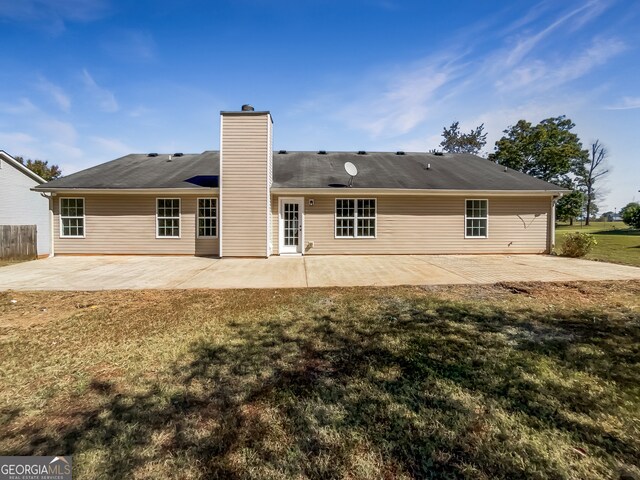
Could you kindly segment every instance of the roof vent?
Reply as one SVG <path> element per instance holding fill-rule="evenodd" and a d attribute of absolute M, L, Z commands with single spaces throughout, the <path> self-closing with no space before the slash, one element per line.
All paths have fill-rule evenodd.
<path fill-rule="evenodd" d="M 180 152 L 176 153 L 174 153 L 174 156 L 177 157 L 182 157 L 184 154 Z"/>
<path fill-rule="evenodd" d="M 508 171 L 508 167 L 505 166 L 504 168 L 504 172 L 507 172 Z"/>
<path fill-rule="evenodd" d="M 405 152 L 403 151 L 398 151 L 397 150 L 396 155 L 405 155 Z"/>
<path fill-rule="evenodd" d="M 246 112 L 250 112 L 254 111 L 254 107 L 252 105 L 248 104 L 243 104 L 241 108 L 241 111 Z"/>
<path fill-rule="evenodd" d="M 319 149 L 318 154 L 322 155 L 326 155 L 328 153 L 324 150 L 320 150 Z"/>
<path fill-rule="evenodd" d="M 432 153 L 436 156 L 443 156 L 444 154 L 443 152 L 439 151 L 435 151 Z"/>
<path fill-rule="evenodd" d="M 279 150 L 278 153 L 281 154 L 286 154 L 288 153 L 287 150 Z"/>
<path fill-rule="evenodd" d="M 431 165 L 429 162 L 426 166 L 426 169 L 429 170 L 431 169 Z"/>
<path fill-rule="evenodd" d="M 362 150 L 357 152 L 359 156 L 360 155 L 366 155 L 367 153 L 366 151 Z"/>
<path fill-rule="evenodd" d="M 148 157 L 157 157 L 158 155 L 158 153 L 154 153 L 156 152 L 152 153 L 150 153 L 149 152 Z"/>

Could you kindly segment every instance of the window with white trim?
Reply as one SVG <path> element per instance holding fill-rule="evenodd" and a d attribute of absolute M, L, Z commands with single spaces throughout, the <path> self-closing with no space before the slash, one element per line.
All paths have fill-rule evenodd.
<path fill-rule="evenodd" d="M 336 199 L 335 222 L 335 236 L 342 238 L 375 238 L 376 234 L 376 199 Z"/>
<path fill-rule="evenodd" d="M 198 198 L 198 237 L 217 237 L 217 198 Z"/>
<path fill-rule="evenodd" d="M 180 238 L 180 199 L 162 198 L 157 198 L 157 237 L 168 238 Z"/>
<path fill-rule="evenodd" d="M 467 199 L 465 207 L 465 237 L 487 238 L 488 234 L 488 200 L 482 199 Z"/>
<path fill-rule="evenodd" d="M 84 212 L 84 198 L 60 198 L 60 236 L 63 238 L 83 238 L 84 236 L 85 217 Z"/>

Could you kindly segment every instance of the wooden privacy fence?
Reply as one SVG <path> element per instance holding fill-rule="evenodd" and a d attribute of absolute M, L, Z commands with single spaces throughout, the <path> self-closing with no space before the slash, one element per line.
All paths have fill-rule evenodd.
<path fill-rule="evenodd" d="M 37 230 L 36 225 L 0 225 L 0 259 L 33 259 L 37 258 Z"/>

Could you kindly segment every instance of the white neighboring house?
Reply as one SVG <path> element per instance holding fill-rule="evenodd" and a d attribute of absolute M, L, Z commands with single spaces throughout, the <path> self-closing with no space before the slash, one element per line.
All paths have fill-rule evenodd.
<path fill-rule="evenodd" d="M 38 257 L 50 256 L 51 252 L 51 225 L 49 203 L 49 198 L 45 197 L 39 192 L 32 191 L 31 189 L 46 182 L 43 178 L 30 170 L 4 151 L 0 150 L 0 225 L 37 225 L 37 251 Z"/>

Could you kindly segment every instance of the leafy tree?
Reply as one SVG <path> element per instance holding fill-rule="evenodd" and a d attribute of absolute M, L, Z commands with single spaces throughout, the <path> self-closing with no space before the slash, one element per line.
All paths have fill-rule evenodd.
<path fill-rule="evenodd" d="M 445 139 L 439 144 L 445 152 L 452 153 L 460 153 L 479 154 L 481 150 L 486 144 L 487 133 L 484 132 L 484 123 L 469 132 L 467 135 L 460 131 L 459 122 L 457 121 L 452 123 L 450 127 L 443 129 L 442 137 Z"/>
<path fill-rule="evenodd" d="M 558 221 L 568 222 L 573 226 L 574 219 L 582 213 L 584 203 L 585 195 L 581 190 L 575 190 L 569 194 L 565 195 L 558 200 L 556 204 L 556 217 Z"/>
<path fill-rule="evenodd" d="M 18 156 L 14 158 L 27 167 L 27 168 L 41 177 L 45 180 L 48 181 L 58 178 L 63 174 L 59 166 L 54 164 L 50 165 L 49 166 L 48 161 L 26 159 L 26 164 L 23 157 Z"/>
<path fill-rule="evenodd" d="M 621 209 L 620 213 L 624 223 L 636 229 L 640 229 L 640 204 L 636 202 L 631 202 Z"/>
<path fill-rule="evenodd" d="M 615 214 L 613 211 L 606 211 L 600 217 L 602 221 L 605 221 L 612 222 Z"/>
<path fill-rule="evenodd" d="M 504 136 L 496 142 L 495 152 L 489 155 L 490 159 L 500 164 L 556 184 L 567 184 L 570 180 L 570 174 L 580 175 L 589 156 L 588 151 L 583 149 L 582 145 L 577 135 L 571 131 L 575 125 L 572 121 L 564 116 L 547 118 L 535 126 L 525 120 L 521 120 L 504 131 Z"/>
<path fill-rule="evenodd" d="M 590 225 L 590 217 L 597 215 L 597 207 L 594 212 L 594 201 L 596 197 L 596 193 L 595 185 L 598 180 L 609 173 L 609 169 L 605 168 L 605 164 L 607 157 L 607 149 L 597 140 L 591 145 L 589 161 L 578 172 L 579 183 L 584 187 L 586 195 L 585 225 Z"/>

